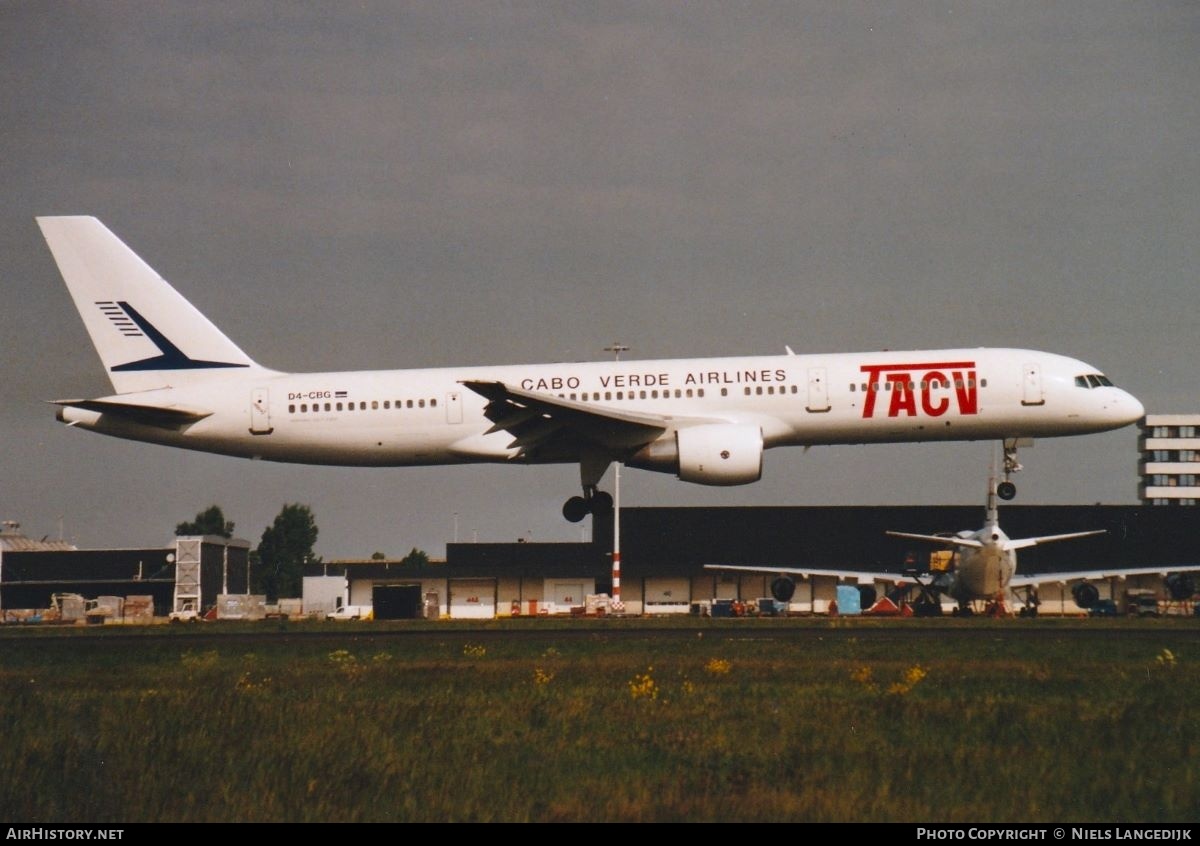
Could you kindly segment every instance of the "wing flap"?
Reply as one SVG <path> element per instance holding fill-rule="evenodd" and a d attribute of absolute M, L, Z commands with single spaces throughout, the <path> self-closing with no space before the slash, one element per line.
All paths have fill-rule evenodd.
<path fill-rule="evenodd" d="M 524 391 L 501 382 L 471 380 L 463 382 L 464 386 L 489 400 L 483 414 L 494 424 L 488 432 L 506 431 L 515 437 L 510 446 L 520 448 L 524 456 L 562 440 L 574 440 L 616 452 L 636 449 L 655 440 L 675 425 L 702 422 L 694 418 L 680 418 L 629 411 L 570 400 L 547 394 Z"/>

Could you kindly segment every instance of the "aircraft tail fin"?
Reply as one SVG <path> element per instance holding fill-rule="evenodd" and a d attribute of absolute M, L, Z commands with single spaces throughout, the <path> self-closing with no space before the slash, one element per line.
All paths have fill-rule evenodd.
<path fill-rule="evenodd" d="M 169 384 L 178 387 L 220 371 L 261 368 L 245 353 L 96 218 L 84 216 L 40 217 L 36 219 L 115 390 L 119 393 L 147 390 Z"/>

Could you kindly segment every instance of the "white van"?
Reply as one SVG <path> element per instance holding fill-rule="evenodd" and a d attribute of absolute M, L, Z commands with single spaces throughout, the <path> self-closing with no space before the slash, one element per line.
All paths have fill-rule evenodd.
<path fill-rule="evenodd" d="M 373 606 L 344 605 L 328 615 L 326 619 L 333 620 L 368 620 L 372 619 Z"/>

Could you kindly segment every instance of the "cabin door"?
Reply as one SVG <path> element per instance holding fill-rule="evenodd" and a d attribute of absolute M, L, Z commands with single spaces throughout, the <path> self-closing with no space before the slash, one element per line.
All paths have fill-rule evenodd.
<path fill-rule="evenodd" d="M 253 389 L 251 404 L 251 414 L 250 433 L 255 434 L 270 434 L 273 430 L 270 420 L 269 395 L 268 389 L 264 388 Z"/>
<path fill-rule="evenodd" d="M 1043 385 L 1039 363 L 1025 364 L 1023 378 L 1023 391 L 1022 404 L 1026 406 L 1038 406 L 1044 404 Z"/>
<path fill-rule="evenodd" d="M 828 412 L 830 408 L 825 368 L 809 368 L 808 373 L 808 397 L 806 409 L 810 412 L 815 413 Z"/>

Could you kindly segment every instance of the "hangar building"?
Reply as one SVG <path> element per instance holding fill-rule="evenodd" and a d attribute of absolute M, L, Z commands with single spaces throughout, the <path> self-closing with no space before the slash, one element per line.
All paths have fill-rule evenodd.
<path fill-rule="evenodd" d="M 693 603 L 718 599 L 751 600 L 770 596 L 770 575 L 726 574 L 704 568 L 706 564 L 836 569 L 900 573 L 907 556 L 929 554 L 930 546 L 885 535 L 887 529 L 929 534 L 978 528 L 984 510 L 977 506 L 630 508 L 622 510 L 622 598 L 629 614 L 687 613 Z M 351 605 L 374 605 L 376 618 L 432 616 L 459 618 L 575 613 L 585 610 L 588 595 L 611 593 L 611 523 L 595 526 L 594 543 L 449 543 L 446 562 L 418 568 L 400 567 L 396 561 L 334 562 L 309 574 L 330 579 Z M 1000 522 L 1011 538 L 1104 529 L 1104 535 L 1020 551 L 1019 565 L 1022 573 L 1125 567 L 1162 567 L 1200 563 L 1195 509 L 1134 506 L 1003 506 Z M 798 584 L 791 610 L 821 613 L 837 593 L 834 579 L 815 579 Z M 1065 585 L 1059 591 L 1043 588 L 1041 596 L 1044 611 L 1078 612 Z M 1128 586 L 1114 583 L 1099 586 L 1102 597 L 1116 597 Z M 1159 588 L 1161 579 L 1145 576 L 1143 587 Z"/>
<path fill-rule="evenodd" d="M 76 549 L 67 544 L 20 543 L 11 532 L 0 545 L 0 612 L 3 620 L 20 619 L 21 610 L 50 608 L 55 595 L 78 594 L 84 597 L 150 597 L 154 616 L 162 617 L 190 602 L 194 608 L 209 608 L 217 603 L 217 595 L 247 593 L 250 542 L 213 536 L 183 536 L 164 547 L 98 550 Z"/>

